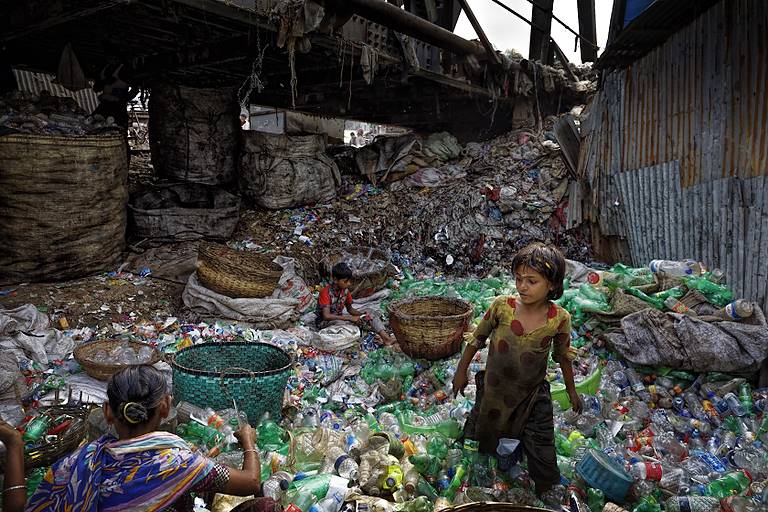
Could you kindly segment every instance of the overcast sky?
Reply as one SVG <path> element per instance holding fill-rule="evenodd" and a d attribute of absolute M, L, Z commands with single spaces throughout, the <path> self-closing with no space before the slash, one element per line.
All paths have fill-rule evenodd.
<path fill-rule="evenodd" d="M 529 25 L 489 0 L 469 0 L 469 4 L 482 27 L 493 45 L 500 50 L 513 48 L 520 52 L 524 57 L 528 57 L 530 30 Z M 598 55 L 605 48 L 613 0 L 596 0 L 596 12 Z M 574 36 L 553 19 L 552 24 L 552 37 L 562 49 L 568 59 L 576 63 L 581 63 L 580 50 L 574 51 Z M 553 14 L 578 33 L 577 0 L 555 0 Z M 500 0 L 505 4 L 530 20 L 533 6 L 526 0 Z M 454 31 L 459 35 L 468 39 L 477 39 L 476 34 L 463 12 Z"/>

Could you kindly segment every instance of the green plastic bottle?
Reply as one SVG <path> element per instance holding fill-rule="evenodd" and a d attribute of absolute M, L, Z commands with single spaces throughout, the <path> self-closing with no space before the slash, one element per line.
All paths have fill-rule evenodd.
<path fill-rule="evenodd" d="M 591 487 L 587 489 L 587 496 L 588 506 L 591 511 L 602 511 L 604 507 L 605 503 L 605 498 L 603 490 L 592 488 Z"/>
<path fill-rule="evenodd" d="M 460 489 L 464 481 L 467 471 L 466 467 L 464 463 L 459 463 L 455 468 L 455 472 L 453 477 L 449 485 L 444 492 L 443 495 L 445 497 L 452 502 L 453 502 L 459 489 Z"/>
<path fill-rule="evenodd" d="M 705 277 L 693 277 L 689 278 L 684 278 L 683 281 L 688 288 L 697 290 L 703 294 L 710 302 L 720 307 L 724 307 L 734 299 L 733 293 L 725 287 L 712 282 Z"/>
<path fill-rule="evenodd" d="M 427 453 L 441 460 L 445 458 L 447 454 L 448 450 L 448 445 L 445 438 L 441 436 L 433 436 L 427 443 Z"/>
<path fill-rule="evenodd" d="M 713 481 L 706 486 L 704 495 L 712 496 L 723 499 L 730 496 L 743 494 L 747 490 L 751 484 L 752 480 L 751 476 L 744 469 L 736 472 L 730 473 L 718 479 Z"/>
<path fill-rule="evenodd" d="M 417 470 L 422 476 L 435 477 L 442 467 L 441 459 L 428 454 L 417 454 L 409 457 L 409 461 Z"/>
<path fill-rule="evenodd" d="M 753 407 L 752 392 L 751 388 L 749 384 L 745 382 L 746 383 L 741 384 L 739 390 L 739 399 L 742 405 L 747 412 L 748 416 L 753 414 Z"/>
<path fill-rule="evenodd" d="M 424 496 L 428 498 L 432 501 L 436 500 L 439 496 L 437 492 L 433 486 L 422 476 L 418 479 L 416 490 L 419 495 Z"/>
<path fill-rule="evenodd" d="M 652 494 L 645 497 L 637 503 L 637 504 L 632 510 L 632 512 L 661 512 L 661 507 L 657 499 Z"/>
<path fill-rule="evenodd" d="M 439 434 L 451 439 L 456 439 L 461 435 L 462 431 L 457 421 L 453 419 L 444 420 L 434 425 L 430 425 L 418 426 L 407 424 L 399 417 L 403 431 L 411 435 L 420 434 L 430 437 Z"/>
<path fill-rule="evenodd" d="M 188 441 L 198 441 L 205 445 L 207 448 L 211 449 L 220 444 L 224 441 L 224 435 L 214 428 L 194 421 L 186 424 L 182 424 L 177 427 L 177 434 L 181 437 Z"/>

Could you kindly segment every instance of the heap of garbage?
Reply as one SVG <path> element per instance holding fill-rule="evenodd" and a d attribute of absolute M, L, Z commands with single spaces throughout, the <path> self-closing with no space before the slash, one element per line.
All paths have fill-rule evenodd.
<path fill-rule="evenodd" d="M 768 329 L 763 312 L 755 304 L 735 298 L 722 273 L 692 261 L 653 261 L 646 269 L 621 266 L 594 268 L 569 260 L 565 293 L 558 303 L 572 313 L 575 382 L 585 407 L 582 414 L 572 412 L 557 363 L 550 362 L 549 377 L 555 409 L 555 435 L 561 484 L 537 498 L 517 439 L 501 439 L 496 455 L 479 453 L 476 441 L 462 438 L 462 428 L 475 400 L 475 386 L 470 384 L 463 395 L 454 396 L 451 384 L 459 356 L 437 361 L 413 360 L 394 347 L 381 347 L 372 334 L 343 350 L 324 352 L 318 349 L 312 327 L 302 324 L 283 330 L 260 330 L 227 322 L 184 324 L 175 319 L 136 322 L 118 329 L 125 339 L 148 342 L 170 354 L 191 345 L 232 340 L 270 343 L 294 355 L 297 366 L 288 381 L 282 417 L 251 418 L 258 431 L 264 493 L 292 512 L 338 512 L 351 503 L 365 504 L 379 511 L 429 512 L 464 503 L 495 501 L 572 511 L 760 511 L 768 505 L 768 388 L 759 388 L 755 376 L 768 350 Z M 104 401 L 103 388 L 84 375 L 74 360 L 52 354 L 49 364 L 20 357 L 23 380 L 16 383 L 27 411 L 11 400 L 0 407 L 0 416 L 22 428 L 30 451 L 42 440 L 55 440 L 67 418 L 42 421 L 34 408 L 66 395 L 70 403 Z M 173 424 L 166 425 L 202 452 L 223 463 L 238 466 L 244 457 L 232 435 L 244 419 L 236 407 L 218 411 L 181 401 L 176 407 Z M 379 305 L 385 311 L 393 299 L 421 295 L 460 297 L 475 305 L 475 323 L 497 295 L 515 293 L 514 280 L 505 276 L 473 280 L 435 279 L 407 272 L 386 293 Z M 77 344 L 107 334 L 86 328 L 54 332 Z M 483 369 L 488 350 L 482 350 L 469 367 L 472 375 Z M 109 426 L 89 417 L 96 436 Z M 39 334 L 52 329 L 38 321 Z M 645 328 L 653 323 L 655 338 Z"/>
<path fill-rule="evenodd" d="M 89 115 L 80 107 L 74 98 L 53 96 L 47 91 L 43 90 L 38 94 L 16 90 L 8 93 L 0 98 L 0 135 L 19 133 L 42 135 L 85 135 L 120 129 L 112 117 L 105 118 L 100 115 Z"/>
<path fill-rule="evenodd" d="M 286 254 L 318 262 L 325 253 L 338 247 L 359 246 L 389 248 L 394 265 L 409 267 L 415 272 L 431 272 L 432 277 L 443 273 L 459 276 L 472 274 L 482 276 L 507 264 L 517 250 L 535 240 L 549 241 L 559 246 L 567 257 L 580 261 L 592 260 L 590 245 L 577 230 L 566 230 L 569 175 L 553 132 L 545 130 L 540 136 L 528 130 L 517 130 L 487 142 L 459 145 L 450 134 L 435 134 L 423 140 L 411 134 L 394 137 L 379 137 L 370 147 L 346 149 L 357 153 L 355 163 L 339 164 L 345 173 L 338 200 L 332 203 L 277 211 L 256 211 L 245 214 L 238 235 L 256 241 L 247 248 Z"/>

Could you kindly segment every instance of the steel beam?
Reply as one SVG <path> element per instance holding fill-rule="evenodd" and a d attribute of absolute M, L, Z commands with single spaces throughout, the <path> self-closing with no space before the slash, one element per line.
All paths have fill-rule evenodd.
<path fill-rule="evenodd" d="M 459 55 L 483 55 L 487 53 L 482 46 L 467 40 L 443 28 L 393 5 L 383 0 L 345 0 L 346 7 L 350 9 L 355 13 L 364 18 L 443 49 Z"/>

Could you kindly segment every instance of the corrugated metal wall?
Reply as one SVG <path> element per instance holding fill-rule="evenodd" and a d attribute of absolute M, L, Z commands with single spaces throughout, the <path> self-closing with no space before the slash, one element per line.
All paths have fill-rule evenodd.
<path fill-rule="evenodd" d="M 583 142 L 579 170 L 589 188 L 585 216 L 598 224 L 602 234 L 627 238 L 634 265 L 645 265 L 651 258 L 695 258 L 725 270 L 730 284 L 738 294 L 768 306 L 766 291 L 768 280 L 768 207 L 766 181 L 768 165 L 768 2 L 745 0 L 723 0 L 631 67 L 606 74 L 601 90 L 590 105 L 588 119 L 582 123 Z"/>
<path fill-rule="evenodd" d="M 92 89 L 85 89 L 75 92 L 69 90 L 60 85 L 53 83 L 54 76 L 45 73 L 41 73 L 17 69 L 13 69 L 16 78 L 19 90 L 27 92 L 38 93 L 43 90 L 48 90 L 54 96 L 74 98 L 83 109 L 90 114 L 98 107 L 98 99 L 95 93 Z"/>

